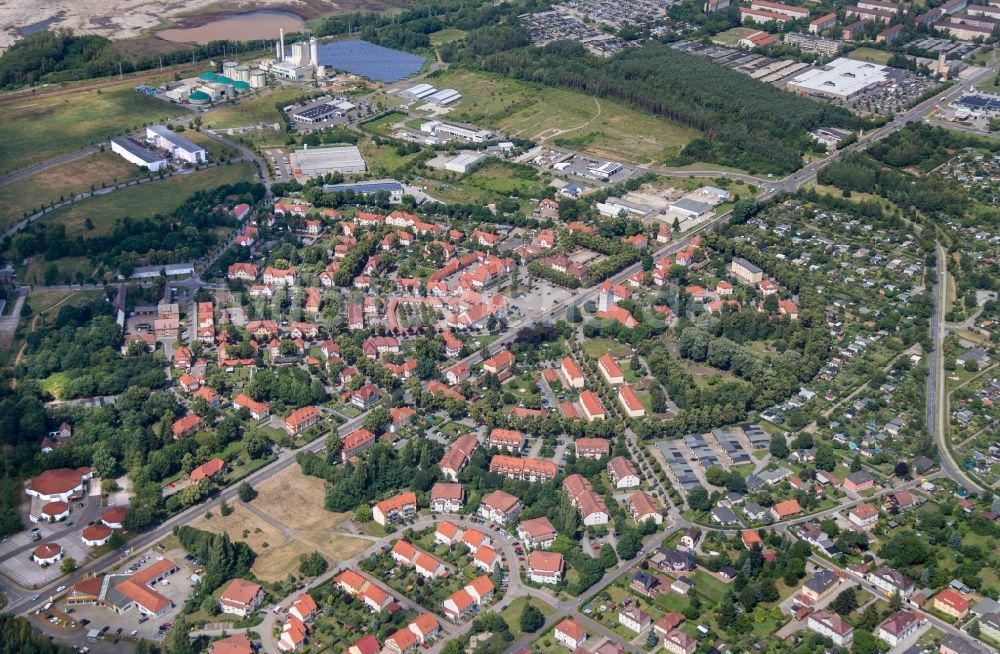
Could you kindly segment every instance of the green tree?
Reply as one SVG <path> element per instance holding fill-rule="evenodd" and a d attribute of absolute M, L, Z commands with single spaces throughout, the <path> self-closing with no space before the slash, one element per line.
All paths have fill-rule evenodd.
<path fill-rule="evenodd" d="M 830 607 L 840 616 L 846 616 L 858 608 L 858 602 L 854 588 L 848 588 L 841 592 L 831 603 Z"/>
<path fill-rule="evenodd" d="M 77 564 L 76 560 L 72 557 L 67 557 L 62 560 L 60 567 L 60 571 L 64 574 L 68 574 L 74 572 L 77 568 Z"/>
<path fill-rule="evenodd" d="M 256 497 L 257 493 L 249 483 L 244 481 L 239 484 L 237 490 L 237 494 L 240 500 L 244 502 L 250 502 Z"/>
<path fill-rule="evenodd" d="M 304 575 L 310 577 L 315 577 L 323 574 L 328 569 L 328 563 L 321 553 L 317 552 L 300 555 L 300 559 L 299 572 Z"/>
<path fill-rule="evenodd" d="M 534 633 L 544 625 L 545 618 L 541 610 L 529 602 L 523 608 L 519 619 L 520 631 L 527 633 Z"/>
<path fill-rule="evenodd" d="M 781 433 L 772 435 L 769 450 L 770 453 L 773 457 L 781 459 L 787 458 L 789 454 L 789 450 L 785 436 Z"/>

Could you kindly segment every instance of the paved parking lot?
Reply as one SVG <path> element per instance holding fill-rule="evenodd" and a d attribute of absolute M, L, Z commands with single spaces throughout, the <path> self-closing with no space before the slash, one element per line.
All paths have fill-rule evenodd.
<path fill-rule="evenodd" d="M 89 496 L 78 502 L 72 502 L 70 515 L 67 520 L 55 523 L 40 523 L 12 536 L 4 543 L 0 544 L 0 572 L 18 585 L 29 588 L 46 584 L 61 576 L 59 563 L 42 569 L 31 559 L 34 549 L 39 545 L 45 543 L 54 543 L 63 547 L 65 557 L 72 557 L 80 564 L 88 559 L 89 548 L 82 543 L 80 533 L 89 522 L 98 520 L 104 509 L 100 504 L 100 496 Z M 38 528 L 42 538 L 36 542 L 31 539 L 30 528 Z"/>
<path fill-rule="evenodd" d="M 554 305 L 568 301 L 575 293 L 573 291 L 549 284 L 545 281 L 536 279 L 532 281 L 534 289 L 511 301 L 512 305 L 518 308 L 528 322 L 552 309 Z"/>
<path fill-rule="evenodd" d="M 137 636 L 149 640 L 160 640 L 159 627 L 163 624 L 175 622 L 194 585 L 190 576 L 196 571 L 193 565 L 184 560 L 184 552 L 179 550 L 157 555 L 155 549 L 126 561 L 117 572 L 126 574 L 132 566 L 140 561 L 144 561 L 137 570 L 143 569 L 155 563 L 159 556 L 163 556 L 178 565 L 179 571 L 151 587 L 157 592 L 173 602 L 174 606 L 170 611 L 163 615 L 146 619 L 138 609 L 134 608 L 120 615 L 109 609 L 94 605 L 67 606 L 61 603 L 60 608 L 79 621 L 84 619 L 89 620 L 88 629 L 101 629 L 105 626 L 109 626 L 109 633 L 115 634 L 120 627 L 123 635 L 128 636 L 134 631 L 138 632 Z"/>

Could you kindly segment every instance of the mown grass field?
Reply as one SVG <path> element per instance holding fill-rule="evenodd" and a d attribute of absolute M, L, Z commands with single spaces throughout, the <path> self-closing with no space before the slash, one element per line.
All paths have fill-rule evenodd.
<path fill-rule="evenodd" d="M 436 47 L 448 43 L 464 39 L 466 35 L 466 32 L 462 30 L 453 28 L 447 28 L 430 34 L 429 37 L 431 46 Z"/>
<path fill-rule="evenodd" d="M 711 40 L 717 44 L 728 47 L 734 47 L 738 44 L 739 40 L 758 31 L 752 28 L 742 27 L 736 27 L 714 35 Z"/>
<path fill-rule="evenodd" d="M 886 65 L 891 57 L 893 53 L 868 47 L 861 47 L 849 52 L 846 56 L 849 58 L 878 64 L 882 65 Z"/>
<path fill-rule="evenodd" d="M 282 89 L 262 93 L 239 101 L 235 103 L 221 105 L 218 109 L 214 109 L 203 118 L 203 127 L 213 129 L 236 127 L 247 127 L 259 123 L 283 123 L 284 119 L 277 107 L 277 103 L 289 104 L 295 99 L 306 93 L 295 89 Z"/>
<path fill-rule="evenodd" d="M 242 162 L 237 164 L 215 167 L 115 191 L 106 195 L 89 198 L 71 206 L 56 211 L 39 220 L 48 223 L 58 222 L 65 225 L 67 238 L 74 238 L 79 235 L 94 236 L 109 233 L 117 219 L 124 217 L 141 218 L 168 213 L 181 205 L 185 199 L 197 191 L 220 185 L 252 180 L 255 173 L 251 164 Z M 86 230 L 86 221 L 89 217 L 94 229 Z"/>
<path fill-rule="evenodd" d="M 82 149 L 114 136 L 124 134 L 141 127 L 146 123 L 160 122 L 182 115 L 183 109 L 133 91 L 133 83 L 126 83 L 119 87 L 87 91 L 72 91 L 42 98 L 26 98 L 3 105 L 4 119 L 0 124 L 0 173 L 12 171 Z"/>
<path fill-rule="evenodd" d="M 439 75 L 429 77 L 427 81 L 440 88 L 454 88 L 464 95 L 448 118 L 501 130 L 511 135 L 578 149 L 598 156 L 642 163 L 658 163 L 678 154 L 687 143 L 699 135 L 696 131 L 609 100 L 596 98 L 574 91 L 538 86 L 507 78 L 454 68 Z"/>
<path fill-rule="evenodd" d="M 106 151 L 91 155 L 75 161 L 45 169 L 25 178 L 0 186 L 0 229 L 5 230 L 24 217 L 25 212 L 36 210 L 41 206 L 91 190 L 91 186 L 99 190 L 103 184 L 108 186 L 139 176 L 139 168 L 112 152 Z"/>
<path fill-rule="evenodd" d="M 501 165 L 486 165 L 456 182 L 443 182 L 428 178 L 424 180 L 430 194 L 441 201 L 449 203 L 477 203 L 488 204 L 515 193 L 521 198 L 538 197 L 543 193 L 546 183 L 544 179 L 540 177 L 533 179 L 520 175 L 517 170 Z M 522 200 L 522 206 L 526 205 Z"/>

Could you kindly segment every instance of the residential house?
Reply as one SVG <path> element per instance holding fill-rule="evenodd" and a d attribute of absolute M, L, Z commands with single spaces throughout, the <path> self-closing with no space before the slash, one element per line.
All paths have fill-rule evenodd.
<path fill-rule="evenodd" d="M 522 521 L 517 528 L 517 534 L 526 549 L 536 549 L 540 548 L 544 549 L 550 547 L 557 536 L 557 532 L 547 517 L 540 517 Z"/>
<path fill-rule="evenodd" d="M 556 584 L 560 582 L 563 576 L 564 568 L 564 562 L 562 553 L 534 550 L 527 556 L 527 573 L 528 579 L 535 583 L 542 584 Z"/>
<path fill-rule="evenodd" d="M 431 490 L 431 503 L 430 507 L 432 512 L 458 513 L 463 508 L 465 496 L 463 485 L 457 483 L 439 482 L 434 484 Z"/>
<path fill-rule="evenodd" d="M 373 521 L 380 525 L 385 526 L 392 523 L 412 517 L 417 512 L 417 498 L 415 492 L 404 492 L 385 500 L 376 503 L 372 510 Z"/>
<path fill-rule="evenodd" d="M 223 613 L 235 615 L 245 618 L 252 614 L 264 599 L 264 589 L 258 584 L 241 579 L 233 579 L 219 597 L 220 607 Z"/>
<path fill-rule="evenodd" d="M 622 489 L 635 487 L 639 486 L 641 482 L 637 472 L 631 462 L 624 457 L 618 456 L 609 460 L 607 467 L 607 472 L 616 489 Z"/>
<path fill-rule="evenodd" d="M 490 493 L 483 498 L 477 513 L 482 517 L 502 525 L 505 525 L 517 516 L 523 508 L 523 504 L 521 500 L 503 491 L 498 490 Z"/>

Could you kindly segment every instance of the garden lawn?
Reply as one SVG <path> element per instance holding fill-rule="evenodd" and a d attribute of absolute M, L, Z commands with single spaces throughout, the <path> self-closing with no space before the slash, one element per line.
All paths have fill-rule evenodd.
<path fill-rule="evenodd" d="M 729 590 L 729 585 L 718 579 L 712 575 L 702 570 L 697 570 L 688 577 L 694 582 L 695 590 L 708 599 L 714 602 L 720 602 Z"/>
<path fill-rule="evenodd" d="M 530 604 L 539 609 L 546 619 L 555 611 L 550 605 L 535 598 L 523 597 L 518 597 L 500 613 L 510 627 L 511 632 L 517 639 L 525 633 L 520 628 L 520 617 L 523 610 L 526 605 Z"/>

